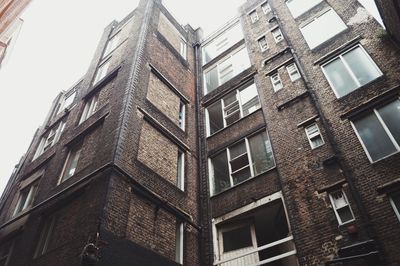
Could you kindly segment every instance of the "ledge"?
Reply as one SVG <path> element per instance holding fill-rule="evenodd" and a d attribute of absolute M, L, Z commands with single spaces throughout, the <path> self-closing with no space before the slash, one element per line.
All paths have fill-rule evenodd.
<path fill-rule="evenodd" d="M 89 87 L 89 89 L 83 98 L 87 100 L 89 98 L 97 91 L 106 85 L 113 79 L 117 76 L 119 71 L 122 66 L 123 62 L 111 70 L 108 74 L 96 83 Z"/>
<path fill-rule="evenodd" d="M 380 194 L 384 194 L 393 192 L 397 190 L 400 190 L 400 178 L 396 178 L 398 179 L 393 180 L 382 185 L 376 188 L 376 191 Z"/>
<path fill-rule="evenodd" d="M 342 53 L 358 43 L 362 38 L 360 35 L 356 37 L 342 45 L 326 54 L 321 57 L 315 61 L 314 60 L 313 65 L 320 65 L 325 63 L 326 62 Z"/>
<path fill-rule="evenodd" d="M 288 47 L 284 48 L 284 49 L 280 51 L 268 58 L 263 61 L 263 65 L 267 65 L 269 63 L 273 61 L 279 57 L 286 53 L 291 52 L 291 48 L 289 47 Z"/>
<path fill-rule="evenodd" d="M 304 127 L 310 124 L 316 120 L 317 120 L 319 116 L 317 115 L 315 115 L 303 121 L 298 124 L 297 125 L 298 128 L 303 127 Z"/>
<path fill-rule="evenodd" d="M 318 193 L 328 192 L 330 191 L 335 190 L 343 186 L 343 184 L 344 184 L 348 182 L 344 179 L 342 179 L 340 180 L 325 186 L 317 190 Z"/>
<path fill-rule="evenodd" d="M 306 91 L 302 93 L 301 94 L 296 96 L 281 104 L 277 106 L 278 111 L 281 111 L 297 101 L 309 96 L 309 92 L 307 91 Z"/>

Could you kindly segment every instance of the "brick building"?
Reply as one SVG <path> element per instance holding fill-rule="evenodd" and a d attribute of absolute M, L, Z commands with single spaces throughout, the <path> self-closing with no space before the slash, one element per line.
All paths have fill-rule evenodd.
<path fill-rule="evenodd" d="M 400 45 L 400 26 L 399 28 L 400 20 L 400 1 L 398 0 L 382 1 L 384 0 L 375 0 L 375 2 L 377 6 L 382 18 L 389 36 L 396 42 L 399 47 Z"/>
<path fill-rule="evenodd" d="M 157 0 L 144 1 L 121 22 L 113 22 L 106 28 L 87 73 L 69 90 L 58 95 L 43 125 L 38 130 L 27 153 L 13 173 L 0 202 L 0 262 L 9 265 L 95 265 L 154 265 L 400 265 L 399 246 L 400 192 L 400 149 L 399 50 L 379 34 L 379 25 L 357 1 L 309 0 L 306 5 L 302 0 L 248 0 L 239 10 L 239 15 L 208 37 L 188 25 L 183 28 Z"/>

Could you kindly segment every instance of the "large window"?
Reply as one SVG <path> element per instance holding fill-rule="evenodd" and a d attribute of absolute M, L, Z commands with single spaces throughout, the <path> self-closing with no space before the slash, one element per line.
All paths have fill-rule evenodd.
<path fill-rule="evenodd" d="M 362 47 L 359 45 L 335 58 L 322 66 L 322 69 L 330 85 L 338 98 L 343 96 L 366 84 L 382 75 L 382 73 L 374 62 Z"/>
<path fill-rule="evenodd" d="M 343 190 L 339 190 L 328 194 L 329 195 L 332 206 L 339 224 L 340 225 L 345 224 L 347 223 L 355 220 L 354 215 L 351 208 L 347 198 L 346 195 Z"/>
<path fill-rule="evenodd" d="M 323 13 L 317 16 L 312 20 L 306 24 L 300 27 L 300 29 L 310 49 L 316 48 L 318 46 L 348 28 L 346 25 L 333 9 L 328 9 Z"/>
<path fill-rule="evenodd" d="M 357 134 L 370 161 L 373 162 L 391 155 L 400 151 L 400 100 L 398 100 L 379 108 L 374 109 L 372 112 L 361 118 L 352 121 L 352 124 Z"/>
<path fill-rule="evenodd" d="M 218 87 L 246 69 L 251 66 L 250 62 L 246 47 L 241 47 L 240 49 L 235 51 L 211 67 L 205 70 L 204 73 L 205 93 L 209 93 Z"/>
<path fill-rule="evenodd" d="M 213 40 L 205 45 L 202 49 L 203 59 L 203 65 L 204 65 L 232 46 L 238 42 L 243 39 L 243 35 L 240 22 L 238 22 L 230 28 L 224 31 L 221 35 L 217 37 Z"/>
<path fill-rule="evenodd" d="M 98 95 L 95 95 L 88 101 L 86 103 L 82 114 L 79 123 L 80 124 L 86 120 L 97 111 L 98 103 Z"/>
<path fill-rule="evenodd" d="M 107 60 L 100 64 L 100 65 L 97 70 L 95 78 L 93 82 L 93 84 L 95 84 L 99 81 L 105 77 L 108 72 L 108 71 L 110 64 L 110 59 L 112 58 L 108 58 Z"/>
<path fill-rule="evenodd" d="M 275 163 L 269 138 L 266 132 L 263 132 L 244 139 L 233 145 L 210 159 L 211 194 L 214 195 L 238 184 L 248 179 L 275 167 Z"/>
<path fill-rule="evenodd" d="M 14 216 L 24 211 L 29 209 L 32 205 L 34 198 L 36 194 L 38 182 L 34 182 L 34 183 L 27 186 L 20 191 L 16 207 L 14 210 L 13 215 Z"/>
<path fill-rule="evenodd" d="M 207 134 L 211 135 L 223 128 L 233 123 L 243 117 L 251 113 L 260 108 L 260 104 L 257 89 L 254 83 L 247 86 L 236 90 L 232 92 L 206 109 L 207 123 Z"/>
<path fill-rule="evenodd" d="M 394 211 L 396 215 L 400 222 L 400 192 L 398 192 L 391 195 L 390 196 L 390 201 Z"/>
<path fill-rule="evenodd" d="M 323 1 L 324 0 L 305 0 L 307 1 L 301 0 L 287 0 L 286 3 L 293 17 L 296 18 L 298 17 L 312 8 Z"/>
<path fill-rule="evenodd" d="M 62 173 L 60 179 L 59 183 L 61 183 L 73 176 L 76 171 L 76 170 L 80 155 L 82 146 L 82 143 L 78 143 L 80 144 L 75 144 L 70 150 L 67 156 Z"/>
<path fill-rule="evenodd" d="M 65 127 L 65 123 L 66 122 L 62 121 L 55 125 L 49 130 L 44 134 L 41 140 L 34 156 L 33 159 L 34 160 L 58 142 Z"/>
<path fill-rule="evenodd" d="M 117 47 L 120 42 L 120 30 L 119 32 L 115 34 L 108 40 L 103 56 L 103 58 L 109 54 L 113 51 L 114 51 L 116 47 Z"/>

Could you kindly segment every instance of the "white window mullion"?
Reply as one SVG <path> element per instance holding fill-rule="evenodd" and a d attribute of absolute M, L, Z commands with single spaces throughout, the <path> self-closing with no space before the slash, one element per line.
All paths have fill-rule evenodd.
<path fill-rule="evenodd" d="M 375 114 L 380 122 L 386 133 L 389 137 L 395 147 L 398 151 L 400 150 L 400 146 L 399 145 L 388 128 L 384 121 L 381 117 L 379 113 L 375 108 L 374 110 L 373 110 Z"/>
<path fill-rule="evenodd" d="M 227 154 L 228 168 L 229 170 L 230 184 L 232 188 L 234 184 L 233 182 L 232 171 L 231 165 L 230 161 L 231 162 L 230 150 L 229 148 L 225 149 L 227 150 Z"/>
<path fill-rule="evenodd" d="M 227 127 L 226 118 L 225 111 L 225 107 L 223 99 L 219 100 L 221 101 L 221 105 L 222 111 L 223 120 L 224 128 Z"/>
<path fill-rule="evenodd" d="M 240 118 L 238 119 L 243 118 L 244 114 L 243 116 L 242 100 L 241 102 L 240 91 L 238 90 L 236 90 L 236 98 L 238 102 L 239 106 L 240 114 Z"/>
<path fill-rule="evenodd" d="M 343 64 L 350 75 L 356 83 L 359 88 L 361 85 L 361 84 L 357 78 L 354 74 L 350 67 L 344 58 L 343 55 L 340 55 L 340 59 Z"/>
<path fill-rule="evenodd" d="M 390 198 L 390 202 L 395 213 L 399 221 L 400 221 L 400 214 L 399 210 L 394 201 L 391 196 Z"/>
<path fill-rule="evenodd" d="M 247 156 L 249 161 L 249 165 L 251 174 L 251 177 L 254 177 L 255 173 L 254 175 L 253 162 L 251 156 L 250 146 L 248 140 L 248 138 L 245 138 L 245 143 L 247 152 Z"/>
<path fill-rule="evenodd" d="M 214 167 L 210 158 L 208 158 L 208 169 L 209 167 L 208 171 L 209 175 L 210 178 L 209 179 L 210 193 L 211 197 L 214 193 L 214 184 L 215 180 L 214 171 Z"/>

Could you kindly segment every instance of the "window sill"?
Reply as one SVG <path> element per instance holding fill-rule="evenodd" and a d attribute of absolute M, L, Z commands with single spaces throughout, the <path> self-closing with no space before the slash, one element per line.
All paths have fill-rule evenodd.
<path fill-rule="evenodd" d="M 353 219 L 344 223 L 338 224 L 338 228 L 341 228 L 349 225 L 350 224 L 355 224 L 353 223 L 357 220 L 355 219 Z"/>
<path fill-rule="evenodd" d="M 394 156 L 398 154 L 400 154 L 400 150 L 396 151 L 395 152 L 381 158 L 375 161 L 373 161 L 369 160 L 372 166 L 373 165 L 377 164 L 379 163 L 390 158 L 390 157 Z"/>
<path fill-rule="evenodd" d="M 235 185 L 217 193 L 210 196 L 210 200 L 211 199 L 216 197 L 241 185 L 257 178 L 258 177 L 273 171 L 277 169 L 276 164 L 275 166 L 263 172 L 256 175 L 236 184 Z"/>

